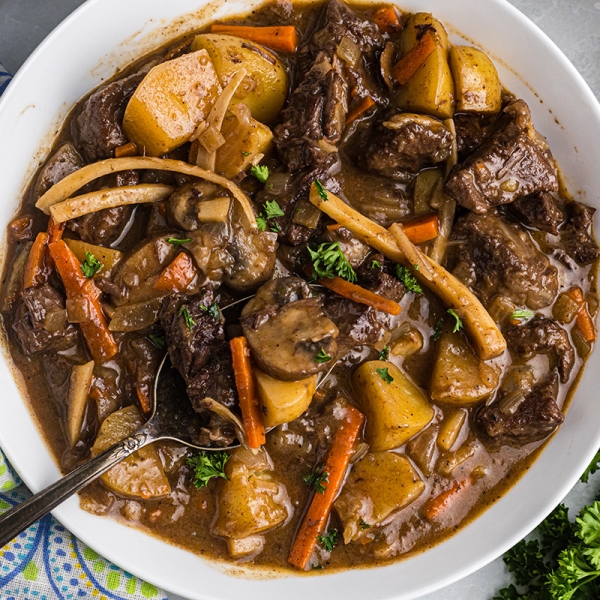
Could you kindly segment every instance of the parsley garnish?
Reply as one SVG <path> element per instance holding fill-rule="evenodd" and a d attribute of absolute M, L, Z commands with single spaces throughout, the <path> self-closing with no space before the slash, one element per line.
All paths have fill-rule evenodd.
<path fill-rule="evenodd" d="M 434 328 L 434 329 L 433 337 L 434 341 L 438 341 L 442 334 L 443 325 L 443 321 L 441 318 L 436 324 Z"/>
<path fill-rule="evenodd" d="M 166 344 L 166 342 L 165 335 L 161 333 L 157 334 L 151 334 L 148 336 L 151 341 L 157 348 L 162 349 Z"/>
<path fill-rule="evenodd" d="M 264 165 L 253 165 L 250 170 L 250 172 L 256 179 L 262 183 L 266 182 L 269 176 L 269 170 L 268 166 Z"/>
<path fill-rule="evenodd" d="M 172 237 L 167 238 L 167 242 L 176 246 L 188 243 L 192 241 L 192 239 L 191 238 L 179 239 Z"/>
<path fill-rule="evenodd" d="M 368 529 L 372 527 L 371 525 L 367 523 L 362 519 L 361 518 L 359 525 L 362 530 Z"/>
<path fill-rule="evenodd" d="M 446 311 L 455 319 L 455 321 L 453 329 L 453 333 L 455 333 L 459 331 L 463 326 L 462 320 L 460 318 L 454 310 L 454 309 L 451 308 Z"/>
<path fill-rule="evenodd" d="M 379 360 L 383 361 L 387 361 L 389 358 L 389 353 L 390 351 L 388 346 L 386 346 L 380 351 L 379 356 Z"/>
<path fill-rule="evenodd" d="M 324 466 L 319 464 L 314 471 L 304 476 L 303 480 L 309 487 L 313 489 L 318 493 L 323 494 L 326 488 L 324 484 L 328 483 L 328 479 L 329 475 L 328 472 L 324 471 Z"/>
<path fill-rule="evenodd" d="M 532 318 L 535 314 L 534 311 L 527 309 L 520 309 L 522 310 L 517 310 L 513 312 L 510 316 L 511 321 L 512 320 L 523 320 Z"/>
<path fill-rule="evenodd" d="M 389 374 L 389 372 L 388 368 L 379 368 L 375 370 L 377 373 L 383 381 L 389 385 L 390 385 L 393 380 L 394 382 L 394 378 Z"/>
<path fill-rule="evenodd" d="M 328 195 L 326 190 L 321 182 L 317 179 L 315 179 L 314 182 L 315 187 L 320 198 L 325 201 L 328 201 Z"/>
<path fill-rule="evenodd" d="M 251 153 L 247 151 L 241 151 L 241 154 L 246 157 L 250 155 Z"/>
<path fill-rule="evenodd" d="M 585 470 L 581 477 L 581 481 L 584 483 L 588 483 L 589 476 L 597 472 L 600 467 L 599 462 L 600 464 L 600 449 L 594 457 L 591 462 Z"/>
<path fill-rule="evenodd" d="M 186 464 L 194 470 L 194 478 L 193 482 L 197 489 L 206 486 L 210 480 L 215 477 L 220 477 L 224 479 L 228 479 L 224 471 L 225 464 L 229 458 L 229 454 L 226 451 L 212 452 L 201 451 L 197 456 L 187 457 Z"/>
<path fill-rule="evenodd" d="M 408 268 L 403 265 L 396 264 L 396 276 L 405 286 L 408 291 L 411 291 L 417 294 L 422 294 L 423 292 L 421 287 L 418 283 L 416 277 L 412 274 Z"/>
<path fill-rule="evenodd" d="M 212 317 L 216 320 L 219 321 L 221 318 L 221 316 L 217 302 L 214 302 L 213 304 L 208 307 L 201 305 L 200 306 L 201 309 L 206 312 Z"/>
<path fill-rule="evenodd" d="M 186 327 L 191 330 L 194 325 L 196 324 L 188 310 L 186 306 L 182 305 L 179 309 L 178 314 L 178 316 L 183 316 L 185 320 Z"/>
<path fill-rule="evenodd" d="M 277 201 L 273 200 L 271 201 L 266 201 L 263 206 L 263 210 L 260 215 L 257 219 L 257 226 L 260 231 L 265 231 L 267 226 L 267 220 L 272 219 L 276 217 L 285 216 L 285 214 L 279 205 Z M 275 224 L 270 227 L 271 231 L 279 232 L 279 227 Z M 274 227 L 278 228 L 275 231 Z"/>
<path fill-rule="evenodd" d="M 316 250 L 312 250 L 309 246 L 308 251 L 313 262 L 314 273 L 319 278 L 328 278 L 333 279 L 336 275 L 350 282 L 355 282 L 357 278 L 355 271 L 347 260 L 341 249 L 339 242 L 332 243 L 323 243 L 318 246 Z"/>
<path fill-rule="evenodd" d="M 337 543 L 337 539 L 339 536 L 337 529 L 330 529 L 326 535 L 321 536 L 317 536 L 317 540 L 322 546 L 325 550 L 329 552 L 333 551 L 333 550 Z"/>
<path fill-rule="evenodd" d="M 381 268 L 381 265 L 379 261 L 375 260 L 373 260 L 371 264 L 371 269 L 380 268 Z"/>
<path fill-rule="evenodd" d="M 92 253 L 86 251 L 86 257 L 85 261 L 81 265 L 81 269 L 85 277 L 91 278 L 101 269 L 103 265 L 99 261 Z"/>
<path fill-rule="evenodd" d="M 321 348 L 313 360 L 318 363 L 323 363 L 328 362 L 332 360 L 331 356 L 327 354 L 323 348 Z"/>

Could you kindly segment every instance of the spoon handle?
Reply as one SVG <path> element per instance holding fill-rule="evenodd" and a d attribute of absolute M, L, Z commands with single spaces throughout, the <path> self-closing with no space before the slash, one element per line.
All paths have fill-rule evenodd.
<path fill-rule="evenodd" d="M 151 424 L 148 423 L 131 435 L 85 463 L 54 483 L 8 511 L 0 516 L 0 549 L 15 538 L 20 533 L 53 509 L 69 497 L 97 478 L 113 466 L 144 446 L 156 440 L 158 436 Z"/>

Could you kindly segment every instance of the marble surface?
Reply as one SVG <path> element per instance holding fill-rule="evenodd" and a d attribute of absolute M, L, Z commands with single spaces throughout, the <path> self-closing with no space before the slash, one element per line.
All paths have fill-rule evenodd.
<path fill-rule="evenodd" d="M 583 76 L 596 96 L 600 99 L 600 3 L 593 0 L 509 0 L 542 29 L 563 51 Z M 34 49 L 55 26 L 81 4 L 82 0 L 0 0 L 0 61 L 13 75 Z M 497 559 L 472 575 L 435 593 L 425 596 L 423 600 L 487 600 L 493 597 L 499 588 L 509 583 L 510 577 L 501 559 Z M 579 484 L 570 492 L 565 501 L 573 514 L 595 497 L 600 489 L 600 473 L 588 485 Z M 185 600 L 177 596 L 171 595 L 170 600 Z"/>

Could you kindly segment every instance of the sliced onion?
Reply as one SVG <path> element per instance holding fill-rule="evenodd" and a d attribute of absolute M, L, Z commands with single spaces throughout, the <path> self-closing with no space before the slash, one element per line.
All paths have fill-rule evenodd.
<path fill-rule="evenodd" d="M 214 125 L 210 125 L 198 136 L 198 141 L 200 145 L 208 154 L 214 154 L 219 148 L 225 144 L 225 139 L 218 128 Z"/>
<path fill-rule="evenodd" d="M 79 441 L 87 404 L 89 392 L 93 378 L 94 360 L 82 365 L 77 365 L 72 368 L 70 379 L 68 401 L 68 407 L 67 432 L 70 445 L 73 446 Z"/>

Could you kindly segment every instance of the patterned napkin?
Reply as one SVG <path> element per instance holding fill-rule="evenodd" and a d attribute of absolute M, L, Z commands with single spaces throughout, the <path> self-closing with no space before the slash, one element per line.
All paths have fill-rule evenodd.
<path fill-rule="evenodd" d="M 0 550 L 0 600 L 143 600 L 147 599 L 168 600 L 164 592 L 120 569 L 101 557 L 94 551 L 79 541 L 53 518 L 47 515 Z M 0 450 L 0 514 L 28 498 L 31 494 L 14 473 Z M 0 95 L 5 90 L 11 77 L 0 63 Z"/>

